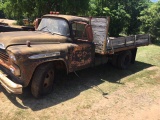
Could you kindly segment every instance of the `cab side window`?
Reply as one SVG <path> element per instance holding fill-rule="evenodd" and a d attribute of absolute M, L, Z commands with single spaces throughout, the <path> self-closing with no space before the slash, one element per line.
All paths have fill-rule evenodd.
<path fill-rule="evenodd" d="M 72 27 L 74 38 L 78 40 L 86 40 L 87 38 L 86 32 L 85 29 L 86 24 L 76 23 L 76 22 L 72 24 Z"/>

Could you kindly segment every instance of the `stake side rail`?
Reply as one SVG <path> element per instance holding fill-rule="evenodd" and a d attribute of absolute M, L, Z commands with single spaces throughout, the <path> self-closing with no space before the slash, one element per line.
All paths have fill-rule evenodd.
<path fill-rule="evenodd" d="M 108 33 L 110 20 L 110 17 L 103 17 L 101 18 L 92 18 L 91 22 L 93 33 L 93 41 L 95 45 L 95 53 L 102 54 L 100 55 L 110 54 L 114 54 L 115 52 L 119 52 L 125 50 L 133 49 L 142 46 L 149 45 L 150 43 L 150 35 L 148 34 L 133 35 L 124 37 L 119 37 L 117 38 L 113 37 L 109 37 Z"/>
<path fill-rule="evenodd" d="M 135 35 L 124 37 L 120 37 L 116 38 L 110 37 L 110 40 L 107 46 L 106 46 L 107 48 L 106 51 L 107 49 L 106 53 L 108 54 L 112 54 L 115 52 L 119 52 L 122 51 L 136 48 L 141 46 L 145 46 L 150 44 L 150 35 L 148 34 L 145 34 L 141 35 Z M 114 49 L 114 52 L 113 51 Z"/>

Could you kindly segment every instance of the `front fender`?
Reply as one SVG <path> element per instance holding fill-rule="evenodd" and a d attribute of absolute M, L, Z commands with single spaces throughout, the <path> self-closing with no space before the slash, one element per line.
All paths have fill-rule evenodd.
<path fill-rule="evenodd" d="M 55 58 L 40 59 L 27 61 L 26 61 L 23 63 L 21 63 L 19 64 L 21 72 L 21 76 L 20 79 L 23 80 L 24 86 L 25 87 L 28 85 L 31 80 L 34 73 L 34 72 L 38 66 L 44 63 L 50 62 L 61 61 L 65 64 L 67 72 L 68 72 L 68 68 L 66 59 L 64 58 L 59 58 L 61 57 L 55 59 Z"/>
<path fill-rule="evenodd" d="M 63 61 L 66 67 L 66 68 L 68 72 L 68 63 L 67 65 L 68 57 L 68 48 L 69 48 L 75 45 L 73 44 L 65 43 L 67 44 L 58 44 L 40 45 L 31 45 L 31 47 L 27 47 L 26 45 L 12 46 L 8 47 L 8 49 L 7 50 L 12 53 L 15 57 L 14 61 L 13 62 L 20 68 L 20 72 L 21 74 L 19 78 L 23 81 L 24 84 L 23 84 L 25 88 L 27 86 L 32 78 L 34 72 L 38 65 L 48 62 L 61 61 Z"/>

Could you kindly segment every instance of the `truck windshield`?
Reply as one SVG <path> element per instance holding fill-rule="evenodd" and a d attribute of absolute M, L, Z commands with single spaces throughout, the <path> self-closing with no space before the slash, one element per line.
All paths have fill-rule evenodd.
<path fill-rule="evenodd" d="M 56 34 L 65 36 L 69 36 L 70 34 L 69 30 L 69 26 L 67 22 L 65 20 L 56 18 L 42 18 L 42 19 L 39 25 L 37 30 L 39 31 L 48 32 L 52 34 Z"/>

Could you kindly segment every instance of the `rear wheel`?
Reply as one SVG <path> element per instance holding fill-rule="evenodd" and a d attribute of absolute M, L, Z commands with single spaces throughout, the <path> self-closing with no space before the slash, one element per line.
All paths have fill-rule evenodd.
<path fill-rule="evenodd" d="M 117 67 L 118 65 L 117 66 L 118 62 L 117 64 L 118 58 L 118 54 L 116 54 L 112 56 L 111 63 L 114 67 Z"/>
<path fill-rule="evenodd" d="M 33 76 L 32 81 L 31 87 L 31 91 L 34 97 L 38 98 L 44 95 L 46 95 L 50 93 L 52 91 L 53 87 L 54 75 L 55 77 L 54 72 L 54 68 L 52 63 L 46 63 L 41 65 L 36 69 L 36 70 Z"/>
<path fill-rule="evenodd" d="M 120 55 L 119 53 L 118 62 L 118 67 L 121 69 L 127 69 L 131 62 L 132 55 L 131 51 L 126 51 L 122 52 Z"/>

